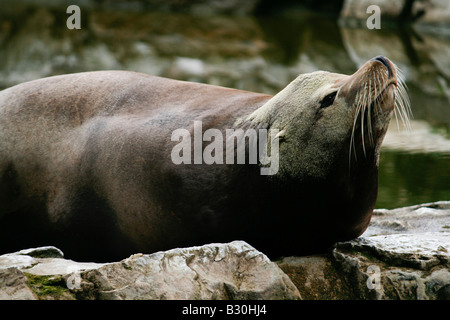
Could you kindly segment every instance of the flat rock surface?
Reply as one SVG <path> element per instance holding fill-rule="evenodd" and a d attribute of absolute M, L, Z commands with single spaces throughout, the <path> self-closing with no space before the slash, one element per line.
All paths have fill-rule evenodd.
<path fill-rule="evenodd" d="M 440 202 L 429 203 L 389 210 L 385 209 L 378 209 L 374 210 L 373 216 L 369 226 L 362 236 L 369 237 L 376 235 L 405 234 L 414 234 L 432 232 L 446 234 L 450 234 L 450 201 L 438 201 Z"/>

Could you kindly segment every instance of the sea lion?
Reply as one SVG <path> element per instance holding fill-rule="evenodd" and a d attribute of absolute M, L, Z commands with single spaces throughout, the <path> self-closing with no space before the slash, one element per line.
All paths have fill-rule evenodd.
<path fill-rule="evenodd" d="M 203 84 L 179 81 L 126 71 L 102 71 L 56 76 L 23 83 L 0 92 L 0 250 L 4 252 L 42 245 L 56 245 L 70 258 L 86 261 L 106 261 L 120 259 L 137 252 L 150 252 L 213 242 L 225 242 L 238 239 L 246 241 L 271 257 L 318 252 L 337 242 L 358 237 L 368 226 L 377 196 L 377 177 L 379 150 L 395 106 L 405 115 L 409 104 L 395 65 L 383 56 L 368 61 L 351 76 L 321 71 L 300 75 L 274 96 Z M 276 130 L 277 135 L 268 139 L 266 150 L 274 140 L 278 149 L 274 174 L 261 174 L 262 162 L 241 164 L 219 163 L 173 163 L 173 151 L 181 140 L 172 136 L 176 130 L 183 129 L 195 135 L 194 122 L 201 123 L 201 134 L 212 128 L 216 134 L 231 129 Z M 206 148 L 208 140 L 202 137 L 201 148 Z"/>

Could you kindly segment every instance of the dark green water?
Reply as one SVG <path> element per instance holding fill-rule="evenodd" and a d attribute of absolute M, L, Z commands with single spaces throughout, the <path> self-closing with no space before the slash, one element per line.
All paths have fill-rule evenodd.
<path fill-rule="evenodd" d="M 400 139 L 393 135 L 382 150 L 380 163 L 378 208 L 390 208 L 440 200 L 450 200 L 450 39 L 442 35 L 408 28 L 401 28 L 382 22 L 382 30 L 350 27 L 338 22 L 337 18 L 297 9 L 280 14 L 250 16 L 197 15 L 121 8 L 85 6 L 81 5 L 82 30 L 68 30 L 66 26 L 66 5 L 37 5 L 30 1 L 1 1 L 0 6 L 0 89 L 25 81 L 58 74 L 107 69 L 121 69 L 138 71 L 167 77 L 209 83 L 253 91 L 275 94 L 300 73 L 322 70 L 350 74 L 368 59 L 378 55 L 386 55 L 404 71 L 414 117 L 410 134 Z"/>
<path fill-rule="evenodd" d="M 449 185 L 449 155 L 445 155 L 437 153 L 422 153 L 412 154 L 401 152 L 385 151 L 381 153 L 379 176 L 379 194 L 377 203 L 377 207 L 382 208 L 391 208 L 448 199 L 450 190 Z"/>

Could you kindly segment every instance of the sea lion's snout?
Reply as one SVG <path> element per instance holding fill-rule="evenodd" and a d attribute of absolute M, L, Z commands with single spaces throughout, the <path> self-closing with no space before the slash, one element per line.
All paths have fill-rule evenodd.
<path fill-rule="evenodd" d="M 394 109 L 396 93 L 399 83 L 398 74 L 398 69 L 390 60 L 383 56 L 378 56 L 369 60 L 363 65 L 351 76 L 343 78 L 342 82 L 339 81 L 336 83 L 341 85 L 341 90 L 346 93 L 347 99 L 353 99 L 352 103 L 356 111 L 370 109 L 373 117 L 378 117 L 380 112 L 391 113 Z"/>
<path fill-rule="evenodd" d="M 352 75 L 338 79 L 333 86 L 340 89 L 340 96 L 346 97 L 347 104 L 352 106 L 350 115 L 353 123 L 351 131 L 350 154 L 357 154 L 357 144 L 361 146 L 359 153 L 366 155 L 368 146 L 374 150 L 378 148 L 386 131 L 393 112 L 407 125 L 411 112 L 409 106 L 409 101 L 402 75 L 398 67 L 387 58 L 383 56 L 376 56 L 365 63 Z"/>
<path fill-rule="evenodd" d="M 376 61 L 380 62 L 387 68 L 388 72 L 388 77 L 389 79 L 393 77 L 394 76 L 391 64 L 389 60 L 383 56 L 379 56 L 372 58 L 371 61 Z"/>

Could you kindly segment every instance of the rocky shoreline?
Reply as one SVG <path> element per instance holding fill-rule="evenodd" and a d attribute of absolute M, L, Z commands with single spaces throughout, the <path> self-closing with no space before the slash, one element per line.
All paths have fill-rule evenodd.
<path fill-rule="evenodd" d="M 369 228 L 360 238 L 336 244 L 329 252 L 319 255 L 300 257 L 285 257 L 278 261 L 271 261 L 263 254 L 246 242 L 239 241 L 223 244 L 210 244 L 198 247 L 182 248 L 150 254 L 139 253 L 121 261 L 109 263 L 83 263 L 65 259 L 61 250 L 54 247 L 34 248 L 0 256 L 0 300 L 137 300 L 161 299 L 174 300 L 297 300 L 301 299 L 314 300 L 427 300 L 450 299 L 450 200 L 391 210 L 376 210 Z"/>

